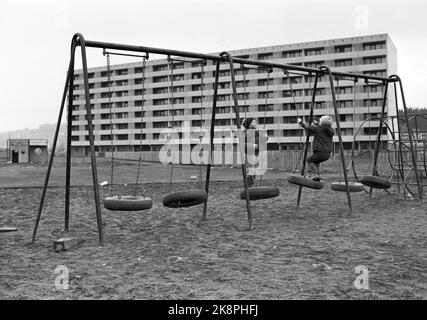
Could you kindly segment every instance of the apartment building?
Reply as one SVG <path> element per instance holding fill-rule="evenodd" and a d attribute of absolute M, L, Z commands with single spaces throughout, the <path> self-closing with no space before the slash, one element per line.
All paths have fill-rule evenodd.
<path fill-rule="evenodd" d="M 190 141 L 184 131 L 209 130 L 211 116 L 216 63 L 210 60 L 203 69 L 198 61 L 175 61 L 171 63 L 166 59 L 148 60 L 143 71 L 142 61 L 125 64 L 111 64 L 110 83 L 108 83 L 107 66 L 89 69 L 90 96 L 96 151 L 110 151 L 113 145 L 116 151 L 158 151 L 166 140 L 165 130 L 174 130 L 174 143 L 198 143 L 200 134 L 193 134 Z M 264 68 L 244 68 L 236 63 L 235 67 L 238 98 L 241 117 L 248 116 L 256 118 L 260 128 L 267 130 L 269 136 L 268 150 L 297 150 L 301 145 L 303 131 L 296 123 L 297 116 L 308 118 L 314 76 L 299 74 L 286 75 L 282 70 L 274 69 L 270 73 Z M 396 48 L 387 34 L 365 36 L 290 44 L 231 51 L 232 56 L 256 60 L 264 60 L 309 67 L 330 66 L 332 70 L 360 73 L 386 77 L 397 72 Z M 341 131 L 345 149 L 350 149 L 356 130 L 366 118 L 380 114 L 383 91 L 382 84 L 377 82 L 367 83 L 361 79 L 356 83 L 348 79 L 342 79 L 335 83 L 337 93 Z M 236 129 L 229 64 L 221 64 L 215 126 L 218 132 L 215 143 L 237 143 L 232 130 Z M 82 70 L 77 70 L 74 79 L 72 127 L 72 153 L 88 153 L 89 141 L 85 106 Z M 314 116 L 319 117 L 326 114 L 334 116 L 328 77 L 323 76 L 319 79 Z M 360 149 L 368 148 L 376 139 L 378 121 L 368 121 L 356 136 Z M 393 93 L 389 91 L 386 110 L 388 115 L 395 115 Z M 146 81 L 141 80 L 144 71 Z M 339 136 L 334 136 L 336 144 Z M 385 139 L 388 132 L 383 132 Z"/>

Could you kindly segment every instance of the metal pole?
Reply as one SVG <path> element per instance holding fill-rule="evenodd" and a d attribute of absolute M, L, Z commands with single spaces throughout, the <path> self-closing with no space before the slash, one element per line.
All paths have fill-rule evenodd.
<path fill-rule="evenodd" d="M 233 63 L 233 58 L 231 54 L 227 52 L 223 52 L 220 56 L 227 56 L 230 66 L 230 71 L 232 86 L 234 105 L 233 103 L 233 108 L 236 115 L 236 122 L 237 128 L 239 135 L 239 144 L 241 157 L 242 167 L 242 172 L 245 192 L 246 198 L 246 203 L 247 213 L 248 217 L 249 229 L 252 229 L 252 219 L 249 192 L 247 184 L 246 173 L 246 164 L 244 150 L 241 139 L 242 136 L 241 131 L 241 126 L 239 114 L 239 108 L 237 94 L 236 84 L 235 79 L 235 75 Z"/>
<path fill-rule="evenodd" d="M 69 209 L 70 207 L 70 192 L 71 170 L 71 151 L 72 129 L 73 98 L 74 84 L 74 69 L 75 53 L 75 49 L 71 54 L 69 82 L 68 106 L 67 123 L 67 136 L 66 159 L 66 171 L 65 194 L 65 216 L 64 227 L 65 231 L 69 231 L 69 227 L 70 213 Z"/>
<path fill-rule="evenodd" d="M 317 85 L 318 81 L 318 74 L 316 73 L 313 87 L 312 92 L 312 100 L 310 108 L 310 112 L 308 122 L 309 125 L 312 121 L 316 96 Z M 304 176 L 305 174 L 306 163 L 308 152 L 310 135 L 307 133 L 305 142 L 304 147 L 303 163 L 302 164 L 301 175 Z M 302 191 L 303 187 L 299 185 L 297 200 L 297 208 L 299 208 L 301 199 Z"/>
<path fill-rule="evenodd" d="M 32 235 L 32 239 L 31 243 L 34 243 L 37 233 L 38 228 L 45 199 L 48 184 L 56 148 L 62 117 L 65 104 L 70 77 L 74 63 L 74 55 L 77 44 L 75 35 L 72 40 L 71 49 L 71 55 L 65 83 L 57 123 L 49 161 L 47 172 L 45 178 L 44 184 L 40 201 L 38 210 L 35 221 Z"/>
<path fill-rule="evenodd" d="M 103 244 L 103 231 L 101 211 L 100 205 L 99 190 L 96 161 L 93 130 L 92 123 L 92 115 L 90 103 L 88 72 L 87 64 L 86 53 L 85 41 L 82 35 L 79 35 L 79 43 L 81 47 L 82 58 L 83 72 L 85 91 L 86 110 L 88 127 L 90 149 L 91 157 L 92 173 L 95 203 L 97 219 L 99 238 L 99 242 L 102 247 Z"/>
<path fill-rule="evenodd" d="M 377 175 L 378 174 L 377 167 L 378 155 L 380 147 L 381 140 L 381 136 L 382 132 L 381 132 L 384 121 L 386 103 L 387 99 L 388 87 L 388 83 L 384 83 L 383 87 L 384 89 L 382 105 L 382 109 L 381 114 L 377 137 L 374 154 L 373 175 Z"/>
<path fill-rule="evenodd" d="M 220 61 L 217 61 L 216 66 L 213 101 L 212 108 L 211 120 L 210 135 L 209 139 L 210 139 L 209 151 L 208 158 L 208 162 L 206 172 L 205 190 L 207 194 L 206 200 L 204 204 L 203 213 L 203 219 L 206 219 L 208 196 L 210 181 L 210 177 L 212 162 L 212 156 L 214 145 L 215 120 L 216 111 L 217 97 L 218 89 L 218 85 L 220 66 Z"/>
<path fill-rule="evenodd" d="M 335 93 L 335 90 L 333 82 L 333 76 L 331 71 L 328 66 L 323 66 L 320 68 L 326 71 L 329 75 L 329 79 L 334 108 L 335 118 L 338 133 L 339 143 L 340 152 L 342 165 L 344 176 L 344 180 L 347 188 L 346 189 L 347 196 L 350 213 L 351 216 L 353 214 L 352 209 L 350 190 L 349 184 L 344 155 L 343 145 L 341 132 L 340 127 L 340 123 Z"/>
<path fill-rule="evenodd" d="M 422 182 L 420 181 L 420 177 L 418 172 L 416 155 L 414 149 L 414 145 L 412 137 L 410 130 L 406 103 L 403 87 L 402 82 L 399 76 L 395 75 L 394 75 L 390 77 L 392 77 L 396 79 L 398 79 L 401 95 L 403 107 L 405 120 L 407 124 L 408 130 L 408 134 L 410 145 L 411 152 L 412 156 L 412 163 L 414 167 L 415 174 L 419 193 L 419 197 L 422 202 L 423 198 Z"/>

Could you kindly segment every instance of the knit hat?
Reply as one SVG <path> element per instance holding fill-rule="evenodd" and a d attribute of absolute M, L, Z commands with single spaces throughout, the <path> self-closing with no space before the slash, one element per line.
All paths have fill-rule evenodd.
<path fill-rule="evenodd" d="M 253 120 L 255 120 L 255 118 L 249 117 L 247 118 L 246 118 L 242 121 L 242 125 L 245 129 L 249 129 L 249 127 Z"/>
<path fill-rule="evenodd" d="M 325 115 L 320 118 L 320 124 L 324 126 L 327 126 L 328 127 L 332 125 L 333 121 L 331 117 Z"/>

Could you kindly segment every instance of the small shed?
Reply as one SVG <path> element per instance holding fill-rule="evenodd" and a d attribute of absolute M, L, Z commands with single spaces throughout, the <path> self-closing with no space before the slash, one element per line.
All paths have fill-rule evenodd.
<path fill-rule="evenodd" d="M 48 158 L 48 139 L 8 139 L 7 143 L 8 147 L 8 161 L 12 163 L 42 163 L 47 162 Z"/>

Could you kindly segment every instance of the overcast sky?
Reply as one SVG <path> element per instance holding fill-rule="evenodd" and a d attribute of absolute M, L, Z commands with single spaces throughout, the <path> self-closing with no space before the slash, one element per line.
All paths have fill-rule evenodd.
<path fill-rule="evenodd" d="M 309 41 L 383 33 L 388 33 L 397 48 L 398 58 L 398 74 L 402 77 L 408 106 L 414 107 L 426 107 L 427 72 L 427 0 L 369 0 L 364 1 L 354 0 L 256 0 L 116 0 L 112 1 L 76 0 L 42 0 L 38 1 L 0 0 L 0 132 L 17 129 L 35 128 L 42 124 L 56 122 L 69 59 L 70 41 L 74 33 L 81 32 L 86 39 L 206 53 Z M 100 49 L 88 49 L 88 63 L 90 67 L 105 65 L 105 60 Z M 132 61 L 115 56 L 112 64 Z M 76 68 L 81 67 L 78 60 Z"/>

